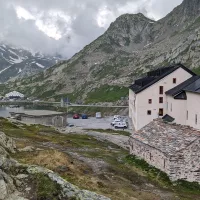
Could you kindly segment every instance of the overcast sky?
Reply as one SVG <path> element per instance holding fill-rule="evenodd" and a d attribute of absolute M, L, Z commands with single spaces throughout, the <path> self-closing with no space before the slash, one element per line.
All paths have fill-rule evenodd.
<path fill-rule="evenodd" d="M 68 58 L 105 32 L 105 31 L 109 26 L 119 15 L 126 13 L 136 13 L 141 12 L 147 16 L 156 20 L 160 19 L 170 12 L 175 7 L 180 4 L 184 0 L 0 0 L 0 25 L 1 29 L 0 34 L 0 41 L 27 48 L 36 51 L 49 54 L 54 54 L 57 52 Z"/>

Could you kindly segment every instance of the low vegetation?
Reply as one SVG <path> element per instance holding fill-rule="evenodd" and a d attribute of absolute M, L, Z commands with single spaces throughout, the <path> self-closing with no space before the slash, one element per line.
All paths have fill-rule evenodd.
<path fill-rule="evenodd" d="M 53 200 L 57 200 L 60 194 L 60 186 L 54 182 L 52 181 L 46 176 L 42 174 L 37 174 L 36 176 L 35 174 L 34 180 L 36 187 L 36 192 L 37 200 L 45 200 L 49 199 Z"/>
<path fill-rule="evenodd" d="M 107 102 L 113 102 L 117 101 L 121 99 L 121 97 L 127 97 L 128 95 L 128 88 L 124 87 L 114 86 L 104 85 L 98 88 L 97 88 L 93 91 L 88 94 L 86 99 L 86 103 L 90 103 Z"/>
<path fill-rule="evenodd" d="M 102 133 L 116 134 L 120 135 L 129 136 L 131 135 L 129 132 L 121 130 L 106 129 L 86 129 L 86 131 L 103 132 Z"/>
<path fill-rule="evenodd" d="M 133 198 L 140 200 L 159 200 L 160 196 L 167 197 L 171 200 L 182 199 L 198 199 L 200 194 L 199 185 L 182 181 L 178 181 L 176 185 L 172 184 L 166 174 L 147 164 L 145 161 L 129 155 L 128 151 L 124 150 L 117 146 L 107 141 L 100 141 L 91 136 L 80 134 L 62 134 L 58 132 L 53 128 L 39 125 L 30 125 L 30 126 L 19 123 L 12 123 L 2 118 L 0 120 L 0 127 L 6 134 L 15 138 L 18 148 L 23 148 L 27 146 L 32 146 L 36 149 L 27 153 L 23 151 L 10 155 L 22 163 L 39 165 L 45 167 L 54 171 L 68 181 L 83 189 L 91 190 L 100 194 L 102 194 L 116 200 L 125 200 Z M 38 199 L 54 199 L 56 196 L 59 189 L 56 184 L 48 182 L 48 177 L 38 175 L 40 176 L 36 177 L 37 183 L 37 187 Z M 107 130 L 105 131 L 111 134 L 115 134 L 116 131 Z M 126 134 L 120 131 L 117 134 Z M 100 132 L 103 130 L 97 130 Z"/>
<path fill-rule="evenodd" d="M 200 67 L 196 67 L 198 68 L 194 68 L 193 71 L 195 73 L 198 75 L 200 75 Z"/>
<path fill-rule="evenodd" d="M 125 159 L 125 162 L 128 163 L 133 166 L 140 169 L 146 173 L 150 180 L 157 182 L 160 185 L 166 186 L 170 188 L 172 188 L 178 192 L 180 192 L 180 191 L 198 194 L 200 195 L 200 184 L 196 182 L 193 182 L 193 183 L 183 180 L 179 180 L 175 182 L 171 182 L 167 174 L 152 166 L 148 164 L 145 160 L 137 158 L 137 157 L 132 155 L 128 155 Z"/>

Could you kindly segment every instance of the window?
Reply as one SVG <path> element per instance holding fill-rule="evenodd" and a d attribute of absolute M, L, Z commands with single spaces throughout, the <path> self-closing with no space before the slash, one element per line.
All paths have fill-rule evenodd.
<path fill-rule="evenodd" d="M 159 116 L 163 116 L 163 109 L 159 109 Z"/>
<path fill-rule="evenodd" d="M 151 115 L 151 110 L 148 110 L 147 113 L 147 115 Z"/>
<path fill-rule="evenodd" d="M 173 78 L 173 84 L 176 84 L 176 78 Z"/>
<path fill-rule="evenodd" d="M 152 104 L 152 99 L 150 99 L 148 100 L 149 104 Z"/>
<path fill-rule="evenodd" d="M 163 97 L 159 97 L 159 103 L 163 103 Z"/>
<path fill-rule="evenodd" d="M 163 94 L 163 86 L 160 86 L 159 89 L 159 94 Z"/>
<path fill-rule="evenodd" d="M 187 110 L 186 118 L 188 121 L 188 112 Z"/>
<path fill-rule="evenodd" d="M 198 121 L 197 117 L 197 113 L 195 116 L 195 123 L 197 126 L 197 121 Z"/>

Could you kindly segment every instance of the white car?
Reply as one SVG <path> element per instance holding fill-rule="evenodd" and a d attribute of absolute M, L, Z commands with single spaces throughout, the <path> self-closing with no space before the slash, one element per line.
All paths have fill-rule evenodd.
<path fill-rule="evenodd" d="M 114 126 L 117 130 L 117 128 L 121 128 L 126 129 L 127 127 L 127 126 L 126 122 L 117 122 L 117 124 L 116 122 Z"/>
<path fill-rule="evenodd" d="M 113 120 L 115 120 L 121 118 L 120 115 L 114 115 Z"/>
<path fill-rule="evenodd" d="M 118 118 L 114 120 L 111 122 L 112 127 L 113 126 L 117 123 L 120 122 L 122 122 L 122 120 Z"/>

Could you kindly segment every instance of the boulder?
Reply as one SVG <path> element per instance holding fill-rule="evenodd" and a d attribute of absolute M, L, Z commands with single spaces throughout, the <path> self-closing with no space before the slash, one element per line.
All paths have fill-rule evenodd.
<path fill-rule="evenodd" d="M 12 138 L 11 138 L 7 136 L 2 132 L 0 132 L 0 146 L 2 147 L 9 152 L 14 153 L 15 153 L 16 149 L 16 147 L 15 143 Z"/>

